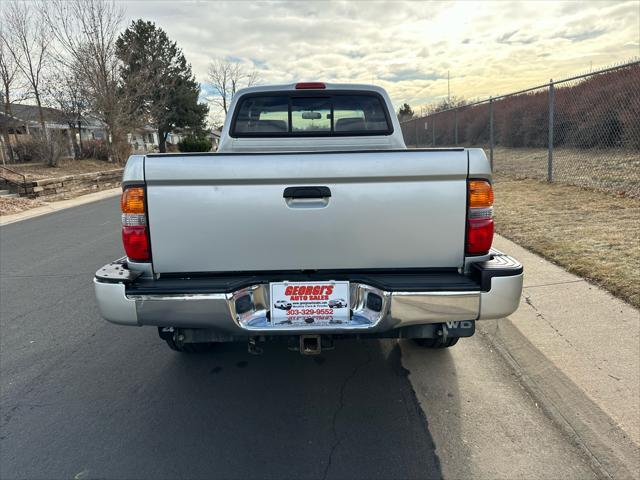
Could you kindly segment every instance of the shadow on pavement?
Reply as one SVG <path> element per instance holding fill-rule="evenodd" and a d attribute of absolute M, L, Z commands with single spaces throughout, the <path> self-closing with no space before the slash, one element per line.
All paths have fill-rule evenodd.
<path fill-rule="evenodd" d="M 479 476 L 471 467 L 472 451 L 467 443 L 468 437 L 462 422 L 468 422 L 468 418 L 461 418 L 467 411 L 460 402 L 472 402 L 479 403 L 484 400 L 473 397 L 474 388 L 464 384 L 456 367 L 456 358 L 461 362 L 476 361 L 465 349 L 470 339 L 461 339 L 458 345 L 450 349 L 428 349 L 420 347 L 410 340 L 402 340 L 402 365 L 410 370 L 409 377 L 419 402 L 432 427 L 436 429 L 442 441 L 437 443 L 437 455 L 442 465 L 446 466 L 449 473 L 455 472 L 455 478 L 473 478 Z M 481 378 L 471 379 L 478 382 L 483 380 Z"/>

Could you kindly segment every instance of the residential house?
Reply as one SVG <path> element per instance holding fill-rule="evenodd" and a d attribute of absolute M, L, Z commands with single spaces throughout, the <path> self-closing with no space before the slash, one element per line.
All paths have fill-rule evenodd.
<path fill-rule="evenodd" d="M 21 142 L 27 141 L 41 130 L 38 106 L 11 103 L 8 110 L 4 105 L 0 105 L 0 160 L 5 161 L 18 160 L 17 149 Z M 68 121 L 68 117 L 60 110 L 43 106 L 43 113 L 46 130 L 58 132 L 68 139 L 68 156 L 73 157 L 73 130 Z M 87 115 L 80 120 L 80 132 L 76 134 L 76 142 L 81 140 L 106 139 L 107 134 L 104 123 L 94 117 Z"/>
<path fill-rule="evenodd" d="M 149 152 L 158 152 L 159 146 L 159 139 L 157 130 L 149 124 L 143 127 L 135 129 L 128 135 L 128 141 L 132 148 L 132 153 L 137 153 L 141 154 Z M 167 134 L 166 142 L 167 146 L 167 151 L 177 151 L 177 144 L 190 134 L 188 130 L 177 129 Z M 214 152 L 216 150 L 219 143 L 221 133 L 221 129 L 214 129 L 205 135 L 211 140 Z"/>
<path fill-rule="evenodd" d="M 132 153 L 138 153 L 157 152 L 158 150 L 159 142 L 157 129 L 146 124 L 144 127 L 133 129 L 127 136 L 128 143 L 131 145 Z"/>
<path fill-rule="evenodd" d="M 221 132 L 222 127 L 218 127 L 220 128 L 215 128 L 210 131 L 209 134 L 209 139 L 211 140 L 212 146 L 212 151 L 216 151 L 218 147 L 220 142 Z"/>
<path fill-rule="evenodd" d="M 157 130 L 148 124 L 143 127 L 135 129 L 130 133 L 128 135 L 128 141 L 132 148 L 132 153 L 138 153 L 157 152 L 159 148 L 159 138 Z M 174 146 L 177 150 L 177 144 L 187 135 L 181 131 L 174 131 L 167 134 L 166 142 L 168 151 L 172 150 Z"/>

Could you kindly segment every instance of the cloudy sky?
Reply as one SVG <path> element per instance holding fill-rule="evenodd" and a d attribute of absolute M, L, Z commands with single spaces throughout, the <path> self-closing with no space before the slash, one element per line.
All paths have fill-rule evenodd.
<path fill-rule="evenodd" d="M 152 1 L 126 1 L 127 19 L 142 18 L 153 21 L 165 30 L 182 48 L 199 81 L 206 82 L 207 64 L 215 57 L 244 63 L 258 70 L 262 83 L 287 83 L 302 80 L 318 80 L 330 82 L 360 82 L 381 84 L 389 91 L 396 106 L 406 101 L 416 108 L 447 96 L 447 72 L 450 72 L 451 95 L 469 98 L 481 98 L 522 88 L 621 62 L 640 55 L 640 2 L 553 1 L 525 2 L 376 2 L 362 1 L 340 2 L 262 2 Z"/>

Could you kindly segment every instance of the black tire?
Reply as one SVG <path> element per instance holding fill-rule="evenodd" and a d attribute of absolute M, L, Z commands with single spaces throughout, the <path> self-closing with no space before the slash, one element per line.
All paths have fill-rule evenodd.
<path fill-rule="evenodd" d="M 211 351 L 215 344 L 210 342 L 208 343 L 179 343 L 175 342 L 173 338 L 167 338 L 165 340 L 170 349 L 182 353 L 202 353 L 206 352 Z"/>
<path fill-rule="evenodd" d="M 440 338 L 420 338 L 414 339 L 415 343 L 420 346 L 424 348 L 435 349 L 439 349 L 448 348 L 454 346 L 458 341 L 460 337 L 450 337 L 445 341 Z"/>

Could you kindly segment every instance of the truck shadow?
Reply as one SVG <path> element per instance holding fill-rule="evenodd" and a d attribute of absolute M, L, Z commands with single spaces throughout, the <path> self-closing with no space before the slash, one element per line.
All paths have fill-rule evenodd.
<path fill-rule="evenodd" d="M 468 445 L 465 430 L 470 430 L 470 420 L 465 413 L 467 409 L 463 408 L 463 403 L 477 402 L 476 393 L 459 378 L 459 372 L 455 362 L 473 361 L 467 349 L 470 339 L 463 339 L 452 349 L 426 349 L 409 340 L 401 340 L 402 364 L 406 369 L 417 400 L 428 421 L 433 438 L 437 448 L 436 453 L 441 464 L 443 476 L 447 478 L 476 478 L 479 472 L 473 470 L 472 452 Z"/>
<path fill-rule="evenodd" d="M 245 344 L 220 345 L 211 354 L 177 355 L 166 366 L 161 382 L 152 387 L 155 392 L 147 408 L 169 421 L 151 427 L 143 436 L 146 444 L 156 450 L 161 461 L 165 455 L 178 458 L 189 467 L 182 475 L 196 477 L 206 474 L 214 464 L 217 476 L 225 478 L 440 478 L 440 466 L 428 427 L 401 362 L 399 344 L 394 341 L 346 341 L 336 342 L 336 349 L 311 358 L 288 351 L 284 344 L 267 344 L 263 355 L 254 356 L 247 353 Z"/>

